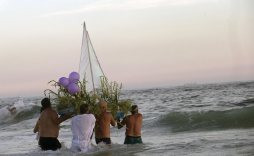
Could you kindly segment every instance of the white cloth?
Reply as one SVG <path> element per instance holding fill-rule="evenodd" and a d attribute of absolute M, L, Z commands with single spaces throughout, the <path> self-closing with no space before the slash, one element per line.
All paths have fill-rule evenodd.
<path fill-rule="evenodd" d="M 78 115 L 72 118 L 71 126 L 72 134 L 73 134 L 72 145 L 71 150 L 74 152 L 78 152 L 82 151 L 85 152 L 89 151 L 90 148 L 91 150 L 91 145 L 90 138 L 93 132 L 93 127 L 94 129 L 96 119 L 95 118 L 93 114 L 81 114 L 83 115 Z"/>
<path fill-rule="evenodd" d="M 40 130 L 39 129 L 36 136 L 36 140 L 39 141 Z"/>

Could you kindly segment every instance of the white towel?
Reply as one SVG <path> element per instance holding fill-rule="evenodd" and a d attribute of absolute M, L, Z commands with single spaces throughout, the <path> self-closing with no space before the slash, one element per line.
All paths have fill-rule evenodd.
<path fill-rule="evenodd" d="M 40 131 L 39 129 L 36 136 L 36 140 L 39 141 L 39 137 Z"/>

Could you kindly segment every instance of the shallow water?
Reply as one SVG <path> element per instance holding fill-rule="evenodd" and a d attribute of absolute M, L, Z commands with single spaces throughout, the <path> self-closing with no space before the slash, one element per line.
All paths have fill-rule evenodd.
<path fill-rule="evenodd" d="M 123 129 L 119 130 L 113 127 L 111 129 L 111 139 L 113 143 L 111 147 L 100 145 L 94 145 L 93 149 L 87 153 L 73 153 L 70 151 L 72 135 L 70 129 L 70 120 L 65 121 L 61 125 L 59 140 L 63 145 L 62 149 L 55 151 L 41 151 L 37 146 L 36 136 L 33 132 L 33 129 L 39 116 L 40 106 L 40 100 L 44 97 L 23 98 L 23 102 L 20 98 L 8 98 L 0 99 L 0 155 L 196 155 L 254 155 L 254 139 L 254 82 L 242 82 L 240 83 L 210 84 L 202 85 L 147 89 L 145 90 L 133 90 L 123 91 L 121 99 L 130 99 L 139 106 L 139 110 L 143 115 L 142 137 L 144 144 L 134 145 L 123 145 L 125 130 Z M 18 111 L 14 114 L 10 114 L 6 107 L 16 107 Z"/>

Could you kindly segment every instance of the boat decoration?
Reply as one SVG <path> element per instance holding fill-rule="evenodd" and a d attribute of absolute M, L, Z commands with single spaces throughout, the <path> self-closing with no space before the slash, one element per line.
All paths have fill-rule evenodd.
<path fill-rule="evenodd" d="M 132 101 L 130 100 L 119 100 L 121 94 L 122 84 L 119 85 L 116 81 L 109 83 L 103 71 L 96 55 L 89 36 L 86 26 L 84 21 L 83 28 L 83 33 L 81 53 L 80 60 L 79 69 L 79 73 L 75 72 L 70 73 L 69 78 L 62 77 L 57 81 L 53 80 L 47 83 L 53 86 L 58 88 L 57 93 L 47 88 L 44 92 L 45 96 L 48 94 L 49 98 L 52 97 L 51 100 L 54 105 L 55 105 L 59 115 L 65 114 L 68 110 L 73 111 L 75 110 L 76 114 L 79 114 L 79 106 L 85 103 L 88 104 L 90 109 L 95 116 L 101 113 L 98 102 L 102 100 L 106 101 L 108 105 L 108 112 L 112 113 L 115 120 L 119 117 L 123 117 L 127 115 L 131 111 Z"/>

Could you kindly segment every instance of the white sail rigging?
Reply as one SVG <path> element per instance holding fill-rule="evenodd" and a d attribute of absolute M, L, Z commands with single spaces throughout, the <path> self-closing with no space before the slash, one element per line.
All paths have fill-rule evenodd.
<path fill-rule="evenodd" d="M 91 92 L 89 91 L 94 91 L 95 93 L 95 89 L 100 87 L 101 85 L 100 78 L 101 76 L 105 76 L 103 72 L 99 62 L 92 45 L 90 38 L 86 29 L 86 26 L 84 21 L 83 28 L 83 35 L 81 52 L 79 68 L 80 79 L 82 82 L 85 75 L 86 77 L 86 81 L 88 81 L 86 84 L 86 91 Z"/>

